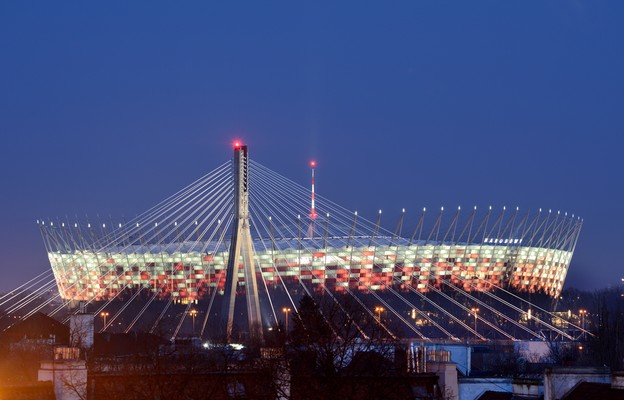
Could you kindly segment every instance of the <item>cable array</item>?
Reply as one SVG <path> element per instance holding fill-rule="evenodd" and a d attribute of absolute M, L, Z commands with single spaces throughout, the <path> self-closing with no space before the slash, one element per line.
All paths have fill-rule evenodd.
<path fill-rule="evenodd" d="M 458 330 L 481 340 L 495 337 L 513 340 L 522 335 L 544 339 L 543 330 L 549 330 L 566 339 L 574 339 L 569 330 L 559 328 L 550 321 L 557 315 L 520 298 L 515 291 L 542 292 L 558 297 L 583 223 L 580 218 L 553 210 L 521 213 L 518 208 L 495 211 L 491 208 L 432 212 L 422 209 L 414 229 L 407 231 L 404 208 L 394 228 L 388 228 L 381 210 L 370 220 L 314 192 L 315 205 L 311 206 L 312 191 L 250 159 L 249 164 L 249 221 L 251 228 L 254 262 L 264 306 L 264 325 L 280 323 L 278 291 L 284 293 L 288 307 L 296 311 L 300 293 L 325 296 L 345 313 L 340 297 L 351 298 L 393 338 L 408 332 L 426 341 L 432 336 L 458 340 Z M 232 164 L 229 160 L 138 216 L 127 221 L 115 222 L 110 218 L 37 220 L 52 268 L 0 298 L 5 314 L 27 317 L 53 306 L 48 312 L 52 317 L 77 300 L 97 313 L 115 309 L 99 331 L 112 329 L 116 321 L 130 321 L 121 330 L 130 332 L 154 304 L 164 304 L 149 332 L 154 332 L 173 306 L 183 303 L 170 338 L 179 337 L 192 310 L 204 306 L 200 336 L 207 334 L 208 321 L 216 316 L 214 305 L 224 288 L 234 212 Z M 388 321 L 398 322 L 405 333 L 393 332 Z M 57 287 L 59 292 L 41 301 L 41 295 Z M 368 337 L 367 327 L 355 325 L 361 337 Z M 385 320 L 373 310 L 373 304 L 387 312 Z M 136 314 L 123 318 L 140 301 Z M 570 329 L 583 331 L 579 326 L 568 321 Z M 534 328 L 519 321 L 531 318 Z M 123 306 L 112 307 L 122 298 Z M 239 278 L 240 289 L 247 284 Z"/>

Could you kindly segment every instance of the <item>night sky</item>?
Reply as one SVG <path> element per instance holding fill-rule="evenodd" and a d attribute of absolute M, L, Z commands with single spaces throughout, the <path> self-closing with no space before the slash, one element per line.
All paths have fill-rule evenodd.
<path fill-rule="evenodd" d="M 423 207 L 520 207 L 520 211 L 542 207 L 582 216 L 585 221 L 565 286 L 592 289 L 618 284 L 623 276 L 624 179 L 624 1 L 495 1 L 315 2 L 153 2 L 0 2 L 0 291 L 11 289 L 50 267 L 36 222 L 37 218 L 94 215 L 131 218 L 231 158 L 233 138 L 239 138 L 249 145 L 252 158 L 293 180 L 308 185 L 308 160 L 317 159 L 317 192 L 372 219 L 381 207 L 391 227 L 403 206 L 414 219 Z"/>

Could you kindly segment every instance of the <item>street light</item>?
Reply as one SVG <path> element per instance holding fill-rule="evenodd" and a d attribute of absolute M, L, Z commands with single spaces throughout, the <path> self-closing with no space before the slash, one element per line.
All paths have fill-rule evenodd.
<path fill-rule="evenodd" d="M 198 312 L 196 309 L 192 309 L 189 313 L 192 318 L 192 323 L 193 330 L 192 332 L 194 336 L 195 334 L 195 317 L 197 316 Z"/>
<path fill-rule="evenodd" d="M 106 328 L 106 325 L 107 317 L 110 315 L 109 312 L 101 312 L 100 315 L 103 319 L 103 330 L 107 329 Z"/>
<path fill-rule="evenodd" d="M 580 316 L 581 314 L 582 326 L 583 333 L 582 335 L 584 340 L 586 339 L 585 330 L 585 317 L 587 313 L 587 310 L 583 309 L 579 310 L 579 312 Z"/>
<path fill-rule="evenodd" d="M 288 333 L 288 315 L 291 310 L 290 308 L 286 307 L 285 306 L 282 310 L 285 314 L 285 329 L 287 335 Z"/>
<path fill-rule="evenodd" d="M 381 313 L 385 311 L 384 307 L 380 306 L 376 306 L 375 309 L 376 314 L 377 312 L 378 318 L 378 320 L 381 324 Z"/>
<path fill-rule="evenodd" d="M 478 314 L 476 314 L 480 311 L 479 308 L 471 308 L 471 310 L 474 315 L 474 322 L 475 340 L 477 337 L 477 322 Z"/>

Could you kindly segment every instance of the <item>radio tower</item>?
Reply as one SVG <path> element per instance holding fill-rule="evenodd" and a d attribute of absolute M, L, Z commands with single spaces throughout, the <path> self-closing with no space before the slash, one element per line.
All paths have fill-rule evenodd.
<path fill-rule="evenodd" d="M 315 211 L 315 178 L 314 174 L 316 163 L 314 160 L 310 162 L 311 170 L 311 211 L 310 215 L 309 215 L 311 219 L 316 219 L 317 215 Z"/>
<path fill-rule="evenodd" d="M 227 315 L 226 328 L 227 340 L 231 341 L 235 307 L 236 291 L 238 284 L 238 272 L 241 266 L 244 271 L 244 278 L 249 328 L 249 333 L 252 338 L 262 341 L 263 334 L 255 267 L 253 258 L 254 254 L 250 231 L 248 205 L 249 201 L 248 186 L 248 153 L 247 146 L 235 141 L 234 146 L 234 163 L 233 167 L 234 189 L 234 217 L 232 225 L 232 234 L 227 265 L 225 292 L 223 307 L 223 316 Z"/>

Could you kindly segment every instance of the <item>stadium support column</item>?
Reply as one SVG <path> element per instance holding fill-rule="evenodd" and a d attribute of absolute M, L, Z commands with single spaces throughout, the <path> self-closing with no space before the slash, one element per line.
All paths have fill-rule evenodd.
<path fill-rule="evenodd" d="M 237 142 L 234 146 L 234 163 L 233 167 L 234 195 L 234 216 L 232 228 L 232 235 L 227 265 L 225 293 L 223 311 L 223 315 L 227 317 L 226 335 L 229 342 L 232 335 L 238 277 L 238 272 L 242 264 L 244 276 L 250 339 L 262 341 L 263 334 L 258 291 L 253 255 L 253 250 L 250 231 L 248 205 L 249 198 L 248 193 L 248 148 Z"/>

